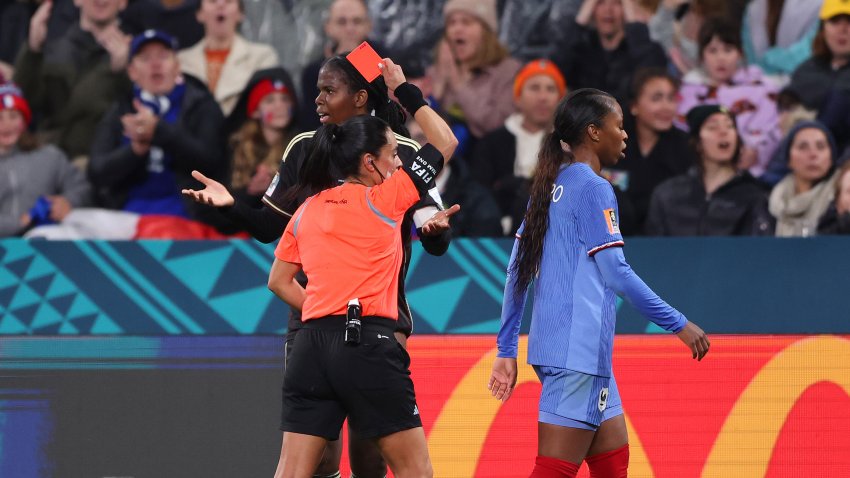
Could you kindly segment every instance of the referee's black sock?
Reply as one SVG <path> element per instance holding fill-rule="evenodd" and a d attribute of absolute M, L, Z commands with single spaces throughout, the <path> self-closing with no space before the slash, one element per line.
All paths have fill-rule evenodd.
<path fill-rule="evenodd" d="M 337 472 L 330 474 L 325 475 L 323 474 L 315 474 L 314 473 L 313 478 L 341 478 L 341 474 L 339 470 Z"/>
<path fill-rule="evenodd" d="M 353 473 L 352 472 L 350 478 L 359 478 Z M 384 478 L 387 478 L 387 475 L 384 475 Z"/>

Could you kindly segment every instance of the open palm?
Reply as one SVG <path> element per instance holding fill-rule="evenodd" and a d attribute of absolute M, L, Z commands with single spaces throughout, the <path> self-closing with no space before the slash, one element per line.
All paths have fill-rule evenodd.
<path fill-rule="evenodd" d="M 215 180 L 208 178 L 197 170 L 193 170 L 191 175 L 205 186 L 202 190 L 186 189 L 182 189 L 182 194 L 191 198 L 196 202 L 217 207 L 233 206 L 234 202 L 234 198 L 222 184 Z"/>

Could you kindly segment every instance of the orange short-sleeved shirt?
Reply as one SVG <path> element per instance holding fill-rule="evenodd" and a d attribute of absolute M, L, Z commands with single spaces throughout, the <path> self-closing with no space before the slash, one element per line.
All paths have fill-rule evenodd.
<path fill-rule="evenodd" d="M 359 184 L 348 183 L 323 191 L 304 202 L 294 214 L 275 250 L 276 259 L 301 265 L 309 280 L 306 289 L 306 298 L 302 311 L 302 320 L 345 314 L 349 299 L 358 298 L 362 307 L 362 314 L 397 319 L 398 313 L 398 288 L 399 272 L 403 259 L 400 229 L 405 212 L 419 200 L 419 191 L 409 175 L 401 169 L 381 184 L 370 188 Z"/>

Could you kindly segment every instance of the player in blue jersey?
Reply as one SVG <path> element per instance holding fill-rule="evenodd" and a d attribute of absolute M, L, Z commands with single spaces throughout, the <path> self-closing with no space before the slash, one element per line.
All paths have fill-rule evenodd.
<path fill-rule="evenodd" d="M 710 349 L 706 333 L 653 293 L 628 265 L 622 253 L 623 239 L 618 228 L 618 207 L 611 184 L 599 176 L 601 168 L 613 166 L 623 155 L 626 140 L 621 107 L 611 95 L 595 89 L 577 89 L 557 107 L 554 130 L 543 142 L 526 217 L 518 232 L 508 268 L 496 359 L 488 387 L 495 398 L 507 401 L 516 383 L 518 335 L 529 284 L 535 281 L 532 319 L 527 356 L 543 386 L 539 403 L 538 454 L 531 478 L 575 477 L 582 461 L 587 460 L 592 478 L 626 478 L 629 457 L 628 438 L 620 398 L 612 371 L 612 352 L 616 314 L 615 297 L 620 294 L 650 320 L 679 337 L 691 350 L 694 358 L 701 360 Z"/>

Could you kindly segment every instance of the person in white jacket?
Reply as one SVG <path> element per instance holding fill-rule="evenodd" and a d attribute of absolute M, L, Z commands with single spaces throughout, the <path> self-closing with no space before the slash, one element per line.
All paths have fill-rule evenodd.
<path fill-rule="evenodd" d="M 197 13 L 198 21 L 204 26 L 205 36 L 200 42 L 180 52 L 178 56 L 182 71 L 195 77 L 205 83 L 226 116 L 231 113 L 240 95 L 255 71 L 278 66 L 279 62 L 277 54 L 272 47 L 264 44 L 249 42 L 237 33 L 237 29 L 244 16 L 242 0 L 202 0 Z"/>

